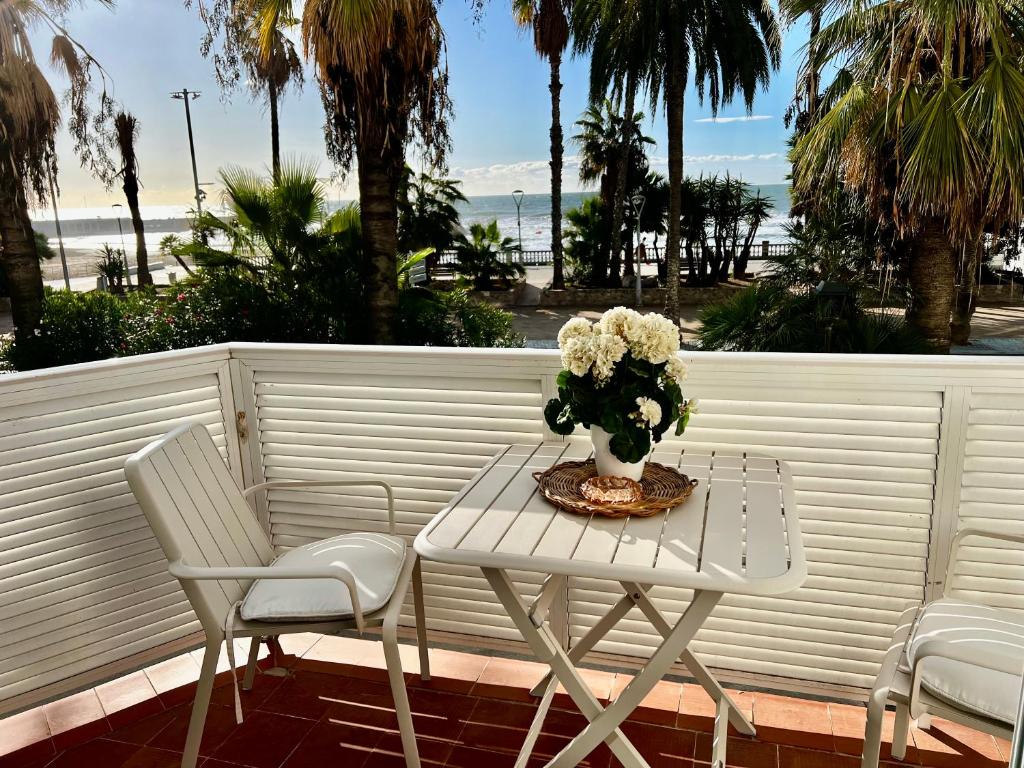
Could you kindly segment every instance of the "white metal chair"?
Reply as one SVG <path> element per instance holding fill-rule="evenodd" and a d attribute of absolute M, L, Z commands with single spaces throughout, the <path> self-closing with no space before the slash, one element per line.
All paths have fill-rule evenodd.
<path fill-rule="evenodd" d="M 195 768 L 221 645 L 226 640 L 234 671 L 233 636 L 252 638 L 243 686 L 248 689 L 253 684 L 260 640 L 290 633 L 311 632 L 328 634 L 351 628 L 380 627 L 407 768 L 418 768 L 420 764 L 397 642 L 397 625 L 408 586 L 412 583 L 422 677 L 429 679 L 420 567 L 415 553 L 395 533 L 393 493 L 385 482 L 373 480 L 331 481 L 270 481 L 240 491 L 204 426 L 186 423 L 128 458 L 125 469 L 129 484 L 169 562 L 169 572 L 179 580 L 206 633 L 206 646 L 181 766 Z M 271 541 L 246 501 L 252 494 L 272 488 L 366 486 L 382 487 L 387 497 L 390 535 L 350 533 L 291 550 L 277 557 Z M 236 710 L 242 716 L 236 681 Z"/>
<path fill-rule="evenodd" d="M 954 539 L 942 598 L 903 613 L 868 703 L 862 768 L 876 768 L 879 759 L 884 711 L 888 702 L 896 705 L 892 755 L 901 760 L 905 755 L 911 719 L 917 719 L 919 727 L 928 727 L 932 716 L 941 717 L 1009 740 L 1018 715 L 1024 666 L 1024 615 L 956 598 L 953 581 L 963 541 L 969 537 L 1024 544 L 1024 536 L 966 527 Z"/>

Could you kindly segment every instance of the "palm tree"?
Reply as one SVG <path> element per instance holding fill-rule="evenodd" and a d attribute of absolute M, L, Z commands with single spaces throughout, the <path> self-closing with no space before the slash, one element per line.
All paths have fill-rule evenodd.
<path fill-rule="evenodd" d="M 635 36 L 632 42 L 643 49 L 638 53 L 647 64 L 648 89 L 652 104 L 660 99 L 666 110 L 668 137 L 668 170 L 670 197 L 666 251 L 668 282 L 666 294 L 666 313 L 676 320 L 679 316 L 679 280 L 683 178 L 683 122 L 686 86 L 692 73 L 699 101 L 709 103 L 713 114 L 740 94 L 749 112 L 757 87 L 767 85 L 771 71 L 779 67 L 781 40 L 775 17 L 768 5 L 757 0 L 738 0 L 728 3 L 693 3 L 682 0 L 624 0 L 618 4 L 620 15 L 635 15 L 636 29 L 653 31 L 649 34 Z"/>
<path fill-rule="evenodd" d="M 298 24 L 298 20 L 289 15 L 283 14 L 281 4 L 272 0 L 247 0 L 251 4 L 247 9 L 244 2 L 237 6 L 237 12 L 241 15 L 247 41 L 240 48 L 242 59 L 248 74 L 250 88 L 254 95 L 265 95 L 270 115 L 272 162 L 272 171 L 275 179 L 279 177 L 281 165 L 279 115 L 279 99 L 289 84 L 294 82 L 300 89 L 303 83 L 303 69 L 301 60 L 291 41 L 284 32 Z"/>
<path fill-rule="evenodd" d="M 141 216 L 139 204 L 139 183 L 137 174 L 138 168 L 135 145 L 139 132 L 139 123 L 135 116 L 122 110 L 114 117 L 114 138 L 122 160 L 121 174 L 122 180 L 122 188 L 126 196 L 136 240 L 137 279 L 140 286 L 152 285 L 153 281 L 148 265 L 148 255 L 145 240 L 144 222 Z"/>
<path fill-rule="evenodd" d="M 623 220 L 626 212 L 627 180 L 633 146 L 626 138 L 632 136 L 642 115 L 634 110 L 638 88 L 649 82 L 650 62 L 644 57 L 657 33 L 641 23 L 637 3 L 621 3 L 616 0 L 576 0 L 572 21 L 576 53 L 590 53 L 590 102 L 599 103 L 610 90 L 616 100 L 621 100 L 623 109 L 619 142 L 623 149 L 619 154 L 614 188 L 609 202 L 611 211 L 611 238 L 610 249 L 613 260 L 617 258 L 622 246 Z"/>
<path fill-rule="evenodd" d="M 448 144 L 447 121 L 450 105 L 447 95 L 447 74 L 443 59 L 443 34 L 433 0 L 306 0 L 302 20 L 304 48 L 316 61 L 329 115 L 328 152 L 334 161 L 346 169 L 357 159 L 364 254 L 363 279 L 371 322 L 369 340 L 376 343 L 392 342 L 397 308 L 398 188 L 405 166 L 405 146 L 415 132 L 431 167 L 441 167 Z"/>
<path fill-rule="evenodd" d="M 509 258 L 516 250 L 513 239 L 501 236 L 496 219 L 485 225 L 476 222 L 470 226 L 469 237 L 463 236 L 456 242 L 456 250 L 458 261 L 457 272 L 471 278 L 477 290 L 491 290 L 496 279 L 500 280 L 507 286 L 512 278 L 525 276 L 525 270 L 522 264 Z"/>
<path fill-rule="evenodd" d="M 739 280 L 745 278 L 751 250 L 758 231 L 762 225 L 769 219 L 774 208 L 773 201 L 758 190 L 752 195 L 748 195 L 742 204 L 742 214 L 746 228 L 746 232 L 741 250 L 737 256 L 734 268 L 734 278 Z"/>
<path fill-rule="evenodd" d="M 627 135 L 623 131 L 624 118 L 618 114 L 612 101 L 606 98 L 590 104 L 576 124 L 580 131 L 572 138 L 579 144 L 581 159 L 579 174 L 580 181 L 585 184 L 599 183 L 599 193 L 606 216 L 602 221 L 609 235 L 605 238 L 599 263 L 595 266 L 594 277 L 601 284 L 618 281 L 618 260 L 609 258 L 617 255 L 611 249 L 610 227 L 614 217 L 606 215 L 613 205 L 621 170 L 621 158 L 625 155 L 623 137 Z M 652 139 L 643 135 L 640 129 L 643 113 L 636 113 L 632 118 L 626 174 L 625 188 L 632 189 L 642 184 L 648 169 L 645 147 L 654 143 Z M 613 266 L 609 275 L 609 262 Z"/>
<path fill-rule="evenodd" d="M 460 182 L 452 179 L 435 177 L 425 173 L 415 174 L 411 167 L 406 165 L 398 195 L 399 217 L 398 240 L 400 254 L 410 253 L 425 248 L 431 249 L 431 257 L 427 261 L 434 261 L 456 241 L 460 228 L 460 218 L 457 204 L 467 200 L 460 188 Z"/>
<path fill-rule="evenodd" d="M 75 3 L 71 0 L 20 0 L 16 2 L 0 2 L 0 165 L 4 169 L 0 177 L 0 263 L 6 275 L 16 336 L 32 334 L 39 328 L 42 313 L 43 283 L 28 212 L 29 202 L 47 199 L 47 176 L 56 174 L 54 139 L 61 121 L 60 108 L 53 90 L 37 63 L 33 50 L 34 32 L 40 27 L 52 36 L 51 63 L 68 78 L 69 128 L 83 163 L 101 175 L 109 159 L 94 130 L 110 116 L 111 102 L 104 92 L 94 113 L 86 97 L 95 73 L 104 74 L 96 62 L 62 25 L 62 15 Z M 111 6 L 107 0 L 97 0 L 100 5 Z"/>
<path fill-rule="evenodd" d="M 535 49 L 540 56 L 548 60 L 550 69 L 549 87 L 551 102 L 550 150 L 551 186 L 551 246 L 553 258 L 553 273 L 552 288 L 563 289 L 564 285 L 561 222 L 561 178 L 563 163 L 563 134 L 560 118 L 560 97 L 562 86 L 560 75 L 561 60 L 569 39 L 569 21 L 571 0 L 513 0 L 513 13 L 518 24 L 533 31 Z"/>
<path fill-rule="evenodd" d="M 938 350 L 949 350 L 957 262 L 971 258 L 984 231 L 1002 222 L 1020 220 L 1024 212 L 1024 120 L 1024 40 L 1015 3 L 1004 0 L 950 7 L 932 0 L 888 0 L 884 3 L 843 5 L 817 38 L 815 67 L 843 62 L 832 85 L 826 91 L 818 120 L 794 147 L 795 185 L 813 199 L 834 186 L 821 181 L 837 178 L 863 197 L 872 214 L 895 228 L 900 248 L 908 254 L 911 300 L 906 319 Z M 802 13 L 801 0 L 794 0 L 790 13 Z"/>

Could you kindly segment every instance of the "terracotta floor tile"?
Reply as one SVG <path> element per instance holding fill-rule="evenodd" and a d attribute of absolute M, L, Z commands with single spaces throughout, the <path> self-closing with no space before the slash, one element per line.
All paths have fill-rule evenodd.
<path fill-rule="evenodd" d="M 317 642 L 321 639 L 322 635 L 315 633 L 298 633 L 294 634 L 286 634 L 278 637 L 278 641 L 284 653 L 298 657 L 300 657 L 304 654 Z"/>
<path fill-rule="evenodd" d="M 861 706 L 832 703 L 828 703 L 828 708 L 833 737 L 834 749 L 841 754 L 860 755 L 862 750 L 867 716 L 865 707 Z M 891 731 L 889 737 L 891 744 Z"/>
<path fill-rule="evenodd" d="M 911 737 L 917 751 L 916 760 L 924 765 L 955 768 L 968 765 L 979 768 L 995 767 L 1003 763 L 1002 756 L 992 736 L 946 721 L 934 720 L 930 730 L 911 728 Z"/>
<path fill-rule="evenodd" d="M 642 701 L 640 705 L 631 716 L 631 720 L 648 722 L 657 724 L 675 726 L 677 719 L 677 715 L 680 705 L 683 688 L 682 684 L 670 681 L 661 680 Z M 630 675 L 621 673 L 616 675 L 612 689 L 610 699 L 614 700 L 634 677 Z"/>
<path fill-rule="evenodd" d="M 239 682 L 239 692 L 244 714 L 259 708 L 263 703 L 280 688 L 287 678 L 261 673 L 256 673 L 252 690 L 247 691 L 241 688 L 241 678 Z M 234 686 L 226 685 L 215 689 L 211 696 L 211 703 L 234 707 Z"/>
<path fill-rule="evenodd" d="M 113 730 L 106 738 L 131 743 L 141 746 L 147 744 L 172 723 L 179 714 L 179 709 L 164 710 L 156 714 L 125 725 Z"/>
<path fill-rule="evenodd" d="M 155 714 L 163 710 L 164 708 L 144 671 L 138 671 L 96 687 L 95 691 L 112 729 L 116 729 L 124 725 Z"/>
<path fill-rule="evenodd" d="M 833 751 L 834 745 L 828 703 L 797 699 L 765 693 L 755 693 L 753 707 L 754 723 L 760 740 L 773 742 L 811 749 Z"/>
<path fill-rule="evenodd" d="M 199 754 L 205 757 L 209 756 L 239 727 L 235 720 L 235 714 L 232 708 L 215 705 L 210 705 L 207 715 Z M 183 705 L 175 708 L 172 721 L 148 742 L 149 746 L 176 751 L 182 751 L 186 739 L 191 711 L 191 705 Z"/>
<path fill-rule="evenodd" d="M 611 697 L 616 675 L 608 671 L 579 668 L 578 673 L 595 697 L 603 704 L 607 704 Z M 562 708 L 571 707 L 575 708 L 575 704 L 563 686 L 559 683 L 554 699 L 554 705 Z"/>
<path fill-rule="evenodd" d="M 709 731 L 713 727 L 716 710 L 715 702 L 703 688 L 694 684 L 684 684 L 681 697 L 679 715 L 677 719 L 678 728 Z M 752 719 L 753 705 L 753 694 L 746 691 L 726 689 L 727 693 L 740 710 L 748 719 Z M 730 732 L 735 733 L 735 729 L 730 725 Z"/>
<path fill-rule="evenodd" d="M 380 735 L 376 732 L 370 732 L 358 727 L 322 721 L 316 724 L 299 743 L 286 760 L 282 768 L 324 768 L 329 765 L 347 768 L 361 768 L 370 754 Z"/>
<path fill-rule="evenodd" d="M 516 752 L 495 752 L 490 750 L 461 745 L 453 749 L 453 750 L 446 764 L 449 768 L 514 768 L 516 757 Z M 544 765 L 545 761 L 539 757 L 528 761 L 529 768 L 537 768 Z"/>
<path fill-rule="evenodd" d="M 678 768 L 682 762 L 692 760 L 696 746 L 696 732 L 660 726 L 639 722 L 625 722 L 622 727 L 623 732 L 653 768 Z"/>
<path fill-rule="evenodd" d="M 442 649 L 430 649 L 429 658 L 432 677 L 429 681 L 422 681 L 418 675 L 410 677 L 409 685 L 413 687 L 468 693 L 481 675 L 488 662 L 487 657 Z"/>
<path fill-rule="evenodd" d="M 88 740 L 104 735 L 111 730 L 96 692 L 90 689 L 47 704 L 43 709 L 55 747 L 58 752 Z"/>
<path fill-rule="evenodd" d="M 350 678 L 300 670 L 282 680 L 269 696 L 264 699 L 259 708 L 266 711 L 318 720 L 326 714 L 331 705 L 332 700 L 339 698 L 352 689 L 354 684 Z"/>
<path fill-rule="evenodd" d="M 303 654 L 302 659 L 331 662 L 352 665 L 358 665 L 362 663 L 363 659 L 374 655 L 375 646 L 380 646 L 377 642 L 346 637 L 334 636 L 323 636 Z"/>
<path fill-rule="evenodd" d="M 210 755 L 216 759 L 254 768 L 278 768 L 294 750 L 315 725 L 314 721 L 258 711 L 251 715 Z"/>
<path fill-rule="evenodd" d="M 49 739 L 51 733 L 43 707 L 38 707 L 27 711 L 6 717 L 0 721 L 3 727 L 0 727 L 0 758 Z"/>
<path fill-rule="evenodd" d="M 123 764 L 121 768 L 180 768 L 182 757 L 181 753 L 144 746 L 136 752 Z"/>
<path fill-rule="evenodd" d="M 505 698 L 521 701 L 533 701 L 534 697 L 530 696 L 529 690 L 544 677 L 549 668 L 545 665 L 535 662 L 525 660 L 490 657 L 472 690 L 474 696 Z"/>
<path fill-rule="evenodd" d="M 48 764 L 47 768 L 122 768 L 133 755 L 140 750 L 140 746 L 103 739 L 95 739 L 62 752 L 53 761 Z"/>
<path fill-rule="evenodd" d="M 55 755 L 56 751 L 51 739 L 47 737 L 41 740 L 2 755 L 0 755 L 0 768 L 39 768 L 47 764 Z"/>
<path fill-rule="evenodd" d="M 809 750 L 783 745 L 779 745 L 779 768 L 860 768 L 860 759 L 850 755 L 838 755 L 832 752 Z"/>
<path fill-rule="evenodd" d="M 194 693 L 194 684 L 199 679 L 200 667 L 191 654 L 184 654 L 159 663 L 145 669 L 145 673 L 164 706 L 168 708 L 191 700 Z"/>
<path fill-rule="evenodd" d="M 727 747 L 727 760 L 729 768 L 778 768 L 778 748 L 776 744 L 750 739 L 746 737 L 729 737 Z M 712 734 L 702 732 L 697 734 L 695 753 L 695 759 L 698 763 L 703 762 L 710 762 L 712 751 Z"/>

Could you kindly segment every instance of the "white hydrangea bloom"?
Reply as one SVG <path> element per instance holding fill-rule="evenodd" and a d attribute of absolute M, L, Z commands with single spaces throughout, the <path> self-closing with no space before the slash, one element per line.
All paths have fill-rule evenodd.
<path fill-rule="evenodd" d="M 580 317 L 574 317 L 566 322 L 560 330 L 557 337 L 560 349 L 564 349 L 569 340 L 593 336 L 595 328 L 587 319 Z"/>
<path fill-rule="evenodd" d="M 567 369 L 576 376 L 583 376 L 587 374 L 595 360 L 592 334 L 585 337 L 581 336 L 566 339 L 564 343 L 559 343 L 562 349 L 561 360 L 563 368 Z"/>
<path fill-rule="evenodd" d="M 599 385 L 604 383 L 613 376 L 615 364 L 622 360 L 627 350 L 627 344 L 621 337 L 608 333 L 601 333 L 594 336 L 591 342 L 591 346 L 594 359 L 593 374 Z"/>
<path fill-rule="evenodd" d="M 632 309 L 619 306 L 605 311 L 598 322 L 601 333 L 612 334 L 628 339 L 642 318 L 641 314 Z"/>
<path fill-rule="evenodd" d="M 673 355 L 668 359 L 665 371 L 666 375 L 675 381 L 681 388 L 687 375 L 687 368 L 684 362 L 677 355 Z"/>
<path fill-rule="evenodd" d="M 638 412 L 641 420 L 647 424 L 651 425 L 655 425 L 661 422 L 662 416 L 662 410 L 660 405 L 653 399 L 644 397 L 639 397 L 635 399 L 638 406 Z"/>
<path fill-rule="evenodd" d="M 642 316 L 627 338 L 630 350 L 635 358 L 646 360 L 655 364 L 664 363 L 678 352 L 680 344 L 678 328 L 674 322 L 664 316 L 652 313 Z"/>

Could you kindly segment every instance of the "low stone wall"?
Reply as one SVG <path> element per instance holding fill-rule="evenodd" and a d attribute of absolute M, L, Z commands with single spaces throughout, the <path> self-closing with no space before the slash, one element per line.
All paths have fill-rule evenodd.
<path fill-rule="evenodd" d="M 1017 284 L 985 285 L 979 286 L 978 302 L 987 303 L 1024 303 L 1024 286 Z"/>
<path fill-rule="evenodd" d="M 576 306 L 589 307 L 635 306 L 635 293 L 633 288 L 570 288 L 562 290 L 545 289 L 541 294 L 539 306 L 554 307 Z M 679 297 L 680 305 L 699 306 L 724 301 L 746 286 L 742 284 L 729 283 L 723 285 L 708 287 L 689 287 L 684 284 L 680 286 Z M 644 288 L 642 295 L 643 307 L 664 307 L 666 299 L 666 288 Z"/>

